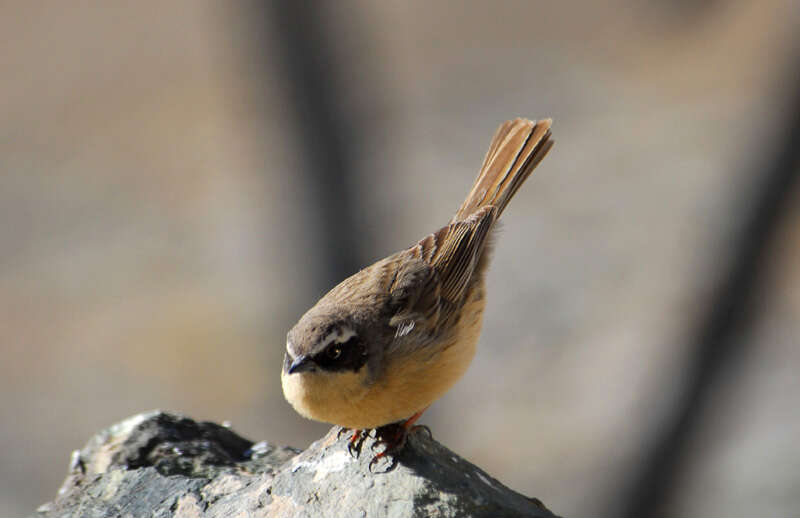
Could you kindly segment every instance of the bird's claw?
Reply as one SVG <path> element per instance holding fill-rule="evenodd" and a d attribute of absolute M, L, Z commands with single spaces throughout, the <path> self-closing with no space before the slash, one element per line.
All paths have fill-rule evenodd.
<path fill-rule="evenodd" d="M 368 466 L 369 471 L 374 474 L 381 473 L 387 473 L 394 470 L 397 466 L 398 462 L 394 455 L 384 457 L 384 452 L 375 456 L 370 462 Z M 381 458 L 385 458 L 389 459 L 389 464 L 386 469 L 381 472 L 377 472 L 373 469 L 375 468 Z"/>
<path fill-rule="evenodd" d="M 353 434 L 348 442 L 347 448 L 349 453 L 355 458 L 359 457 L 363 444 L 365 440 L 368 435 L 368 431 L 360 430 L 354 430 Z"/>

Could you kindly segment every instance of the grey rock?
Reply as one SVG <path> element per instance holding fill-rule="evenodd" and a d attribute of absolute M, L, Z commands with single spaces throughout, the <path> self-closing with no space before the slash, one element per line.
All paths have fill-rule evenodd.
<path fill-rule="evenodd" d="M 538 500 L 516 493 L 432 439 L 423 429 L 410 434 L 404 448 L 393 457 L 388 456 L 371 463 L 380 447 L 373 434 L 351 445 L 349 434 L 342 434 L 336 427 L 305 451 L 246 440 L 222 425 L 195 421 L 183 416 L 156 411 L 131 417 L 94 436 L 85 448 L 73 454 L 68 475 L 55 500 L 40 507 L 32 516 L 37 517 L 246 517 L 373 517 L 418 517 L 507 516 L 554 517 Z"/>

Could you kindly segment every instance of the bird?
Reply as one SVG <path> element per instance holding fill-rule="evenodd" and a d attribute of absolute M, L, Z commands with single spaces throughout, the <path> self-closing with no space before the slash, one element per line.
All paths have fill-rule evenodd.
<path fill-rule="evenodd" d="M 378 261 L 342 281 L 310 308 L 288 332 L 281 376 L 284 397 L 301 416 L 355 431 L 351 443 L 363 432 L 397 424 L 400 431 L 387 445 L 386 451 L 402 445 L 405 435 L 422 413 L 462 377 L 475 356 L 486 300 L 485 279 L 493 248 L 493 230 L 510 200 L 552 147 L 550 118 L 536 121 L 520 118 L 503 122 L 496 131 L 471 190 L 449 223 L 411 246 Z"/>

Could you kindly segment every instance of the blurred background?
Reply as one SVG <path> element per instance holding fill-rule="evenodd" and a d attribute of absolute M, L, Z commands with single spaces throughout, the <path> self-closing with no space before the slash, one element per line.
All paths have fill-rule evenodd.
<path fill-rule="evenodd" d="M 256 3 L 177 0 L 163 3 L 5 2 L 0 7 L 0 387 L 0 516 L 23 516 L 54 497 L 70 458 L 94 433 L 127 416 L 154 408 L 182 412 L 197 419 L 229 422 L 247 438 L 305 447 L 328 428 L 299 418 L 282 398 L 279 375 L 286 333 L 301 314 L 341 278 L 446 224 L 470 187 L 497 124 L 512 117 L 553 118 L 556 146 L 509 207 L 488 281 L 489 302 L 478 355 L 464 379 L 422 417 L 437 439 L 521 493 L 536 497 L 563 516 L 617 516 L 630 506 L 631 493 L 657 461 L 652 452 L 677 419 L 710 309 L 737 253 L 736 243 L 782 144 L 797 81 L 798 5 L 790 1 L 422 2 Z M 737 353 L 712 355 L 706 386 L 672 458 L 682 458 L 659 505 L 674 516 L 796 516 L 800 505 L 800 378 L 800 214 L 797 192 L 768 234 L 745 327 L 734 335 Z"/>

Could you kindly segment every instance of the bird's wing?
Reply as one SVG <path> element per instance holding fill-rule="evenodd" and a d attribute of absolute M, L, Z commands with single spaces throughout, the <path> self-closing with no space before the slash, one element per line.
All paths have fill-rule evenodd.
<path fill-rule="evenodd" d="M 433 334 L 440 326 L 445 325 L 456 312 L 462 306 L 476 266 L 487 243 L 487 239 L 497 214 L 496 207 L 486 206 L 464 220 L 452 223 L 429 235 L 408 250 L 404 258 L 400 261 L 396 276 L 390 287 L 391 303 L 396 312 L 389 323 L 398 329 L 396 334 L 401 336 L 416 328 L 419 332 Z"/>

